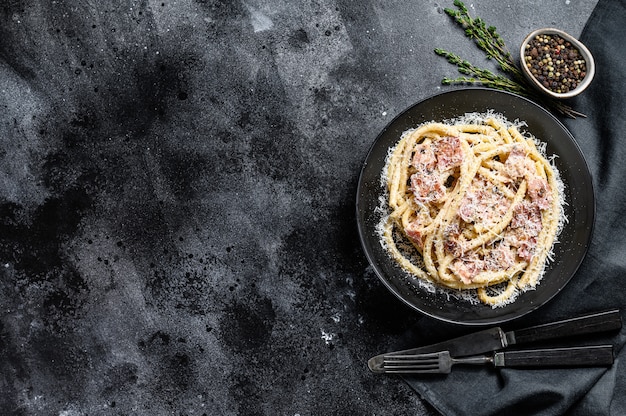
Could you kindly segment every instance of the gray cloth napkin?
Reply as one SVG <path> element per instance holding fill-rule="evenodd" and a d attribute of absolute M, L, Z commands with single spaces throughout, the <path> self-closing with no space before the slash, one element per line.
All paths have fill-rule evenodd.
<path fill-rule="evenodd" d="M 562 120 L 577 140 L 589 165 L 593 178 L 596 195 L 596 223 L 589 251 L 578 272 L 564 290 L 544 307 L 504 327 L 514 329 L 614 307 L 622 308 L 622 318 L 626 316 L 626 48 L 626 0 L 600 0 L 584 28 L 581 39 L 593 53 L 597 66 L 596 77 L 589 89 L 569 103 L 588 117 Z M 406 382 L 444 415 L 492 415 L 513 414 L 538 415 L 626 415 L 626 351 L 622 348 L 626 340 L 626 328 L 622 328 L 622 333 L 575 340 L 581 343 L 614 343 L 617 358 L 612 368 L 539 369 L 525 370 L 456 367 L 451 375 L 431 377 L 405 377 Z M 421 345 L 458 335 L 465 330 L 423 318 L 413 332 L 420 335 Z"/>

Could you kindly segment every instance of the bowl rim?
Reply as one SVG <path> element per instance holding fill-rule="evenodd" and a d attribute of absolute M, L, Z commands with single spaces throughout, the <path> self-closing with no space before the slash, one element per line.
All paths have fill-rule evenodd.
<path fill-rule="evenodd" d="M 542 92 L 554 98 L 565 99 L 573 97 L 583 92 L 591 83 L 595 75 L 595 62 L 593 56 L 587 47 L 580 41 L 571 35 L 562 30 L 556 28 L 548 27 L 534 30 L 527 35 L 522 42 L 520 48 L 520 65 L 523 73 L 529 81 L 533 85 Z M 581 83 L 573 90 L 563 93 L 556 93 L 544 87 L 530 72 L 525 63 L 525 49 L 530 40 L 540 34 L 556 34 L 573 44 L 580 52 L 586 62 L 587 68 L 587 74 Z"/>

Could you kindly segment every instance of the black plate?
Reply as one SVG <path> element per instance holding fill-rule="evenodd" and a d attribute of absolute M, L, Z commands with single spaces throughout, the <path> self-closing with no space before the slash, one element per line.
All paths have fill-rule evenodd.
<path fill-rule="evenodd" d="M 538 308 L 550 300 L 567 284 L 577 271 L 587 251 L 592 232 L 595 213 L 595 203 L 592 179 L 586 162 L 574 138 L 561 122 L 543 108 L 528 100 L 513 94 L 484 88 L 468 88 L 435 95 L 408 108 L 387 125 L 374 142 L 367 156 L 359 179 L 356 204 L 359 235 L 367 258 L 378 276 L 389 290 L 409 306 L 429 316 L 448 322 L 467 325 L 482 325 L 500 323 L 520 317 Z M 559 236 L 554 251 L 554 260 L 548 265 L 545 275 L 535 290 L 530 290 L 520 294 L 514 302 L 497 308 L 481 304 L 476 305 L 462 300 L 451 300 L 443 293 L 430 293 L 411 283 L 407 275 L 390 257 L 382 246 L 375 229 L 381 217 L 375 210 L 383 193 L 380 177 L 388 150 L 396 144 L 403 132 L 425 122 L 452 119 L 470 112 L 484 112 L 492 110 L 503 115 L 510 121 L 518 119 L 527 123 L 525 130 L 547 144 L 547 155 L 558 155 L 555 162 L 565 186 L 565 213 L 568 220 Z"/>

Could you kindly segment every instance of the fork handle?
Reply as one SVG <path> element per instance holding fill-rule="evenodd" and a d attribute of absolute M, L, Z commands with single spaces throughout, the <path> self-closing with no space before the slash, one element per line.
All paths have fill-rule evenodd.
<path fill-rule="evenodd" d="M 495 354 L 493 362 L 495 367 L 570 367 L 609 366 L 614 362 L 613 345 L 600 345 L 598 346 L 591 346 L 543 349 L 512 351 L 499 352 Z"/>

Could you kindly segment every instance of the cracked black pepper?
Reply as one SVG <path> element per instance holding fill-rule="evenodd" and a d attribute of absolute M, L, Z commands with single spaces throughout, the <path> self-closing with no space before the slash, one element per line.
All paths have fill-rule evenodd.
<path fill-rule="evenodd" d="M 579 50 L 568 41 L 555 34 L 542 34 L 535 37 L 529 41 L 525 48 L 524 58 L 525 64 L 536 79 L 546 88 L 556 93 L 566 93 L 575 89 L 583 80 L 587 72 L 586 63 Z"/>

